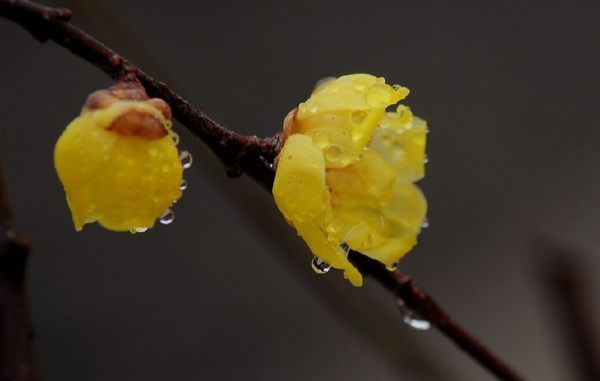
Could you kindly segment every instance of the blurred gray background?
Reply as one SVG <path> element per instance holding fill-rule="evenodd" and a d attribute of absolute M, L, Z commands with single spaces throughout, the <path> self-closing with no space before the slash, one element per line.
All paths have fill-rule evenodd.
<path fill-rule="evenodd" d="M 374 1 L 77 1 L 60 2 L 76 11 L 72 20 L 175 89 L 228 128 L 247 134 L 269 135 L 280 129 L 284 115 L 309 95 L 313 82 L 325 76 L 368 71 L 412 89 L 406 103 L 430 123 L 427 175 L 420 185 L 428 197 L 431 227 L 422 233 L 419 244 L 402 263 L 402 269 L 413 276 L 458 320 L 531 380 L 577 380 L 577 366 L 566 340 L 572 328 L 562 325 L 556 296 L 545 277 L 551 258 L 533 244 L 545 238 L 574 249 L 569 258 L 583 267 L 597 330 L 600 311 L 598 274 L 600 270 L 600 112 L 600 6 L 597 1 L 481 2 Z M 451 380 L 494 380 L 436 330 L 418 333 L 401 322 L 391 297 L 372 282 L 356 290 L 336 271 L 320 277 L 310 271 L 310 252 L 279 215 L 269 195 L 246 178 L 230 180 L 202 143 L 177 124 L 183 147 L 194 153 L 194 166 L 184 174 L 190 187 L 175 208 L 176 222 L 138 235 L 112 233 L 91 225 L 76 234 L 52 162 L 53 145 L 66 124 L 77 115 L 88 93 L 111 85 L 106 75 L 52 43 L 41 45 L 17 25 L 0 18 L 0 148 L 19 229 L 33 240 L 35 250 L 30 262 L 28 290 L 36 333 L 35 350 L 41 380 Z"/>

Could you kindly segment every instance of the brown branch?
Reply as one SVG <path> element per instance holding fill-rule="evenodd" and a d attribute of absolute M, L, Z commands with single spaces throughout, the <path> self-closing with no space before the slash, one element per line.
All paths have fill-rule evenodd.
<path fill-rule="evenodd" d="M 270 189 L 274 173 L 271 165 L 280 143 L 279 135 L 263 139 L 253 136 L 244 136 L 227 129 L 213 120 L 163 83 L 151 77 L 117 53 L 69 22 L 71 11 L 63 8 L 45 7 L 27 0 L 0 0 L 0 16 L 10 19 L 22 26 L 41 42 L 52 40 L 100 69 L 116 80 L 131 80 L 140 82 L 150 96 L 164 99 L 171 107 L 175 118 L 208 145 L 226 167 L 229 176 L 234 177 L 246 173 L 265 187 Z"/>
<path fill-rule="evenodd" d="M 270 191 L 274 177 L 273 162 L 281 146 L 281 135 L 277 134 L 272 137 L 260 139 L 255 136 L 243 136 L 227 129 L 211 119 L 163 83 L 155 80 L 114 51 L 68 22 L 72 12 L 66 9 L 46 7 L 24 0 L 0 0 L 0 16 L 13 20 L 27 30 L 40 41 L 52 40 L 66 48 L 76 55 L 91 63 L 116 80 L 137 80 L 143 85 L 150 96 L 164 99 L 173 109 L 174 117 L 209 146 L 225 165 L 230 176 L 238 176 L 245 172 Z M 452 321 L 448 315 L 413 281 L 407 276 L 399 272 L 388 272 L 382 265 L 355 252 L 351 252 L 350 258 L 360 271 L 374 278 L 395 295 L 403 300 L 407 306 L 432 323 L 478 362 L 501 379 L 508 381 L 523 380 L 505 364 L 462 328 Z"/>
<path fill-rule="evenodd" d="M 471 334 L 451 319 L 448 313 L 442 309 L 440 305 L 427 294 L 424 289 L 405 274 L 397 270 L 390 272 L 380 263 L 354 251 L 350 251 L 349 256 L 350 261 L 365 275 L 374 278 L 397 298 L 401 299 L 406 306 L 436 327 L 469 355 L 501 380 L 510 381 L 525 380 L 513 370 L 503 361 L 488 349 Z"/>
<path fill-rule="evenodd" d="M 10 209 L 2 172 L 0 167 L 0 381 L 32 381 L 36 380 L 33 363 L 30 317 L 26 299 L 25 284 L 25 273 L 26 263 L 30 247 L 28 242 L 16 234 L 12 213 Z"/>

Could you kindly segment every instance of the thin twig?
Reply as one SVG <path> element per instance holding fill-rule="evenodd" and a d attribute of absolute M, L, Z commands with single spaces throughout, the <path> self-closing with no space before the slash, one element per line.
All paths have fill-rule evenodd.
<path fill-rule="evenodd" d="M 267 191 L 271 189 L 274 177 L 273 162 L 281 146 L 281 135 L 277 134 L 261 140 L 255 136 L 243 136 L 227 129 L 211 119 L 163 83 L 156 80 L 148 75 L 115 52 L 83 31 L 67 22 L 72 12 L 66 9 L 46 7 L 24 0 L 0 0 L 0 16 L 13 20 L 31 33 L 40 41 L 52 40 L 66 48 L 76 55 L 93 64 L 116 80 L 137 80 L 143 85 L 150 96 L 162 98 L 170 105 L 174 112 L 174 117 L 209 146 L 224 164 L 232 177 L 246 173 L 262 185 Z M 390 272 L 378 263 L 354 252 L 350 255 L 353 262 L 361 272 L 374 278 L 403 301 L 418 314 L 427 319 L 482 365 L 503 380 L 508 381 L 523 380 L 503 362 L 452 320 L 418 285 L 407 276 L 399 272 Z"/>
<path fill-rule="evenodd" d="M 16 234 L 13 216 L 8 202 L 2 169 L 0 164 L 0 381 L 36 381 L 33 361 L 30 319 L 25 289 L 25 269 L 30 247 L 28 242 Z"/>
<path fill-rule="evenodd" d="M 13 20 L 27 30 L 37 39 L 42 42 L 52 40 L 100 69 L 116 80 L 123 81 L 127 80 L 138 81 L 142 84 L 150 96 L 162 98 L 171 106 L 175 118 L 209 146 L 226 167 L 228 175 L 235 177 L 245 173 L 252 177 L 265 187 L 270 189 L 274 172 L 270 165 L 279 147 L 280 140 L 279 135 L 263 139 L 253 136 L 245 136 L 229 130 L 213 120 L 163 83 L 153 78 L 131 63 L 120 55 L 79 28 L 69 23 L 71 11 L 67 9 L 42 6 L 30 1 L 22 0 L 0 0 L 0 16 Z"/>
<path fill-rule="evenodd" d="M 419 316 L 428 321 L 437 328 L 477 361 L 500 379 L 509 381 L 525 380 L 503 361 L 488 349 L 471 334 L 455 322 L 441 306 L 427 294 L 427 292 L 407 275 L 398 270 L 389 271 L 380 263 L 354 251 L 350 251 L 349 256 L 350 261 L 365 275 L 374 278 L 397 298 L 401 299 L 407 307 L 416 312 Z"/>

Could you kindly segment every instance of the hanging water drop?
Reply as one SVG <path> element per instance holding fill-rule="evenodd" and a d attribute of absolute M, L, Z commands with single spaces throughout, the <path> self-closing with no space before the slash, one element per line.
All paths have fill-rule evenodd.
<path fill-rule="evenodd" d="M 429 220 L 426 218 L 425 218 L 422 224 L 422 228 L 428 228 L 430 225 Z"/>
<path fill-rule="evenodd" d="M 160 216 L 159 222 L 162 224 L 166 225 L 171 224 L 174 220 L 174 215 L 173 211 L 169 208 Z"/>
<path fill-rule="evenodd" d="M 397 270 L 399 266 L 399 262 L 394 262 L 392 265 L 388 266 L 386 266 L 386 270 L 390 271 L 391 272 L 395 271 Z"/>
<path fill-rule="evenodd" d="M 411 328 L 422 331 L 430 329 L 431 325 L 429 321 L 417 317 L 415 312 L 411 309 L 407 307 L 401 299 L 397 299 L 398 308 L 402 317 L 403 322 L 410 326 Z"/>
<path fill-rule="evenodd" d="M 180 186 L 180 190 L 182 190 L 182 191 L 187 189 L 188 185 L 187 181 L 184 179 L 182 179 Z"/>
<path fill-rule="evenodd" d="M 179 159 L 182 165 L 183 169 L 187 169 L 191 167 L 193 159 L 191 154 L 187 151 L 181 151 L 180 156 L 179 154 Z"/>
<path fill-rule="evenodd" d="M 148 227 L 138 227 L 133 229 L 132 229 L 129 231 L 133 234 L 146 232 L 148 229 Z"/>
<path fill-rule="evenodd" d="M 330 270 L 331 266 L 327 263 L 323 261 L 319 258 L 316 255 L 312 260 L 311 265 L 312 269 L 318 274 L 324 274 L 328 272 Z"/>
<path fill-rule="evenodd" d="M 427 155 L 425 155 L 423 163 L 424 162 L 426 165 L 429 161 L 429 159 Z"/>

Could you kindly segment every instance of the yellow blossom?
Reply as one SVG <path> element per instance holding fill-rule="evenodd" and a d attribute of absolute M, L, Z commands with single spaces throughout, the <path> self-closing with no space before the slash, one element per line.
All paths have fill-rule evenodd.
<path fill-rule="evenodd" d="M 80 231 L 85 224 L 95 222 L 110 230 L 140 232 L 152 227 L 157 219 L 176 201 L 181 197 L 182 167 L 174 139 L 175 135 L 171 130 L 171 113 L 167 104 L 159 99 L 149 99 L 140 87 L 125 84 L 115 86 L 108 90 L 100 90 L 90 96 L 80 115 L 69 124 L 57 142 L 54 153 L 55 168 L 66 192 L 66 196 L 76 230 Z"/>
<path fill-rule="evenodd" d="M 278 158 L 276 175 L 273 187 L 273 195 L 278 208 L 306 242 L 314 255 L 334 268 L 341 269 L 354 286 L 362 285 L 362 276 L 347 259 L 348 248 L 358 251 L 384 264 L 392 270 L 399 259 L 412 249 L 425 219 L 427 205 L 423 194 L 413 183 L 424 176 L 425 149 L 427 127 L 425 121 L 413 116 L 409 108 L 401 104 L 390 111 L 390 107 L 406 97 L 410 90 L 397 85 L 389 86 L 383 79 L 366 74 L 354 74 L 340 77 L 318 86 L 310 98 L 289 114 L 284 123 L 285 142 Z"/>

